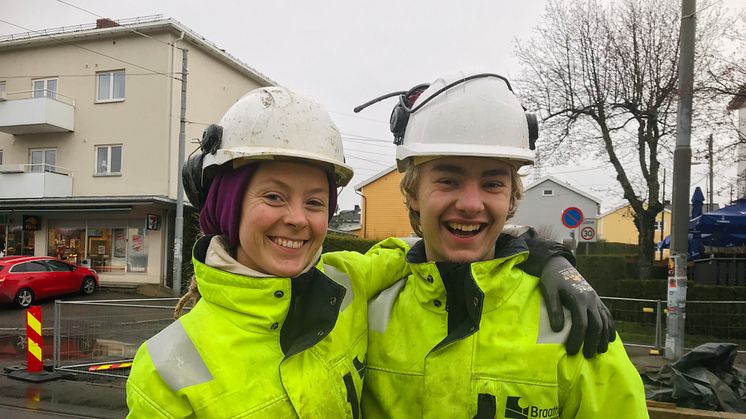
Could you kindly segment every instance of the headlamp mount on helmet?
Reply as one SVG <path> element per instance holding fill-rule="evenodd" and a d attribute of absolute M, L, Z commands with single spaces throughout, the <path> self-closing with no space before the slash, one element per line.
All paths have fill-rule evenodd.
<path fill-rule="evenodd" d="M 203 132 L 202 140 L 198 149 L 190 155 L 182 168 L 182 181 L 184 186 L 184 190 L 190 203 L 199 210 L 204 205 L 212 178 L 212 173 L 203 173 L 203 161 L 206 154 L 210 154 L 214 155 L 220 147 L 223 132 L 223 128 L 219 125 L 215 124 L 210 124 Z"/>
<path fill-rule="evenodd" d="M 448 90 L 458 85 L 474 79 L 488 77 L 494 77 L 504 81 L 511 93 L 515 93 L 514 92 L 507 78 L 497 74 L 491 73 L 482 73 L 461 78 L 443 87 L 435 92 L 420 103 L 413 107 L 414 104 L 419 97 L 431 84 L 420 84 L 406 91 L 402 91 L 394 92 L 380 96 L 354 108 L 353 111 L 357 113 L 366 108 L 374 104 L 391 97 L 399 96 L 399 102 L 393 109 L 390 118 L 390 129 L 394 137 L 394 144 L 398 145 L 402 145 L 405 132 L 410 115 L 416 112 L 433 99 Z M 528 126 L 529 147 L 531 151 L 536 149 L 535 143 L 538 138 L 538 121 L 535 114 L 526 112 L 525 114 Z"/>

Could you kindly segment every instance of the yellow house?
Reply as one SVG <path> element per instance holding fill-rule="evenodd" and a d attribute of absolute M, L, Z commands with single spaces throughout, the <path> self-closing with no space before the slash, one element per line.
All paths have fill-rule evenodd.
<path fill-rule="evenodd" d="M 638 231 L 635 225 L 632 207 L 628 204 L 623 206 L 615 208 L 600 215 L 598 221 L 598 226 L 599 238 L 607 242 L 638 244 Z M 653 240 L 657 244 L 670 234 L 671 226 L 671 210 L 667 208 L 657 217 Z M 669 249 L 664 249 L 662 254 L 663 258 L 667 258 L 669 254 Z M 661 251 L 656 251 L 656 259 L 661 259 Z M 661 218 L 663 226 L 663 233 L 661 233 Z"/>
<path fill-rule="evenodd" d="M 396 166 L 391 166 L 354 187 L 362 197 L 362 207 L 360 236 L 369 239 L 381 239 L 392 236 L 397 237 L 413 236 L 414 232 L 410 225 L 407 211 L 404 202 L 404 198 L 400 191 L 399 185 L 403 175 L 396 170 Z"/>

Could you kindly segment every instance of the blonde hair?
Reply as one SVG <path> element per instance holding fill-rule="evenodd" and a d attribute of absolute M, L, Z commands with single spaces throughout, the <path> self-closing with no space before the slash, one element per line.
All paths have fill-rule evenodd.
<path fill-rule="evenodd" d="M 410 224 L 415 232 L 419 237 L 423 237 L 421 227 L 420 213 L 411 207 L 411 201 L 416 196 L 421 173 L 421 165 L 409 164 L 400 184 L 400 189 L 404 197 L 404 203 L 407 208 Z M 511 181 L 511 192 L 510 207 L 508 212 L 507 219 L 511 218 L 515 215 L 519 202 L 523 197 L 523 183 L 521 177 L 518 173 L 518 168 L 508 160 L 498 159 L 506 163 L 510 167 Z"/>
<path fill-rule="evenodd" d="M 177 304 L 174 311 L 174 319 L 178 319 L 181 317 L 183 308 L 189 303 L 192 302 L 192 306 L 196 304 L 201 298 L 197 283 L 196 276 L 192 275 L 187 291 L 180 299 Z"/>

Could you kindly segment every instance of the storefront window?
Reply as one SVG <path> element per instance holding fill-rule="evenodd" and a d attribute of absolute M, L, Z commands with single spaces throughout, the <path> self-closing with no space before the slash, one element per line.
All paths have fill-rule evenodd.
<path fill-rule="evenodd" d="M 128 235 L 129 247 L 127 268 L 128 272 L 147 272 L 148 256 L 147 236 L 145 234 L 145 230 L 141 228 L 130 228 L 128 231 Z"/>
<path fill-rule="evenodd" d="M 91 261 L 91 266 L 96 270 L 100 272 L 124 272 L 125 268 L 124 263 L 125 260 L 124 255 L 119 252 L 115 252 L 115 245 L 120 246 L 124 229 L 118 228 L 88 228 L 88 257 Z"/>
<path fill-rule="evenodd" d="M 34 231 L 24 231 L 21 225 L 15 225 L 8 228 L 7 240 L 6 255 L 19 255 L 34 256 Z"/>
<path fill-rule="evenodd" d="M 83 257 L 84 251 L 83 245 L 85 234 L 85 229 L 81 228 L 50 228 L 48 231 L 48 255 L 75 265 L 80 264 Z"/>
<path fill-rule="evenodd" d="M 6 256 L 6 233 L 7 229 L 6 225 L 0 224 L 0 257 Z"/>
<path fill-rule="evenodd" d="M 98 227 L 87 229 L 88 251 L 87 256 L 91 261 L 91 266 L 99 272 L 147 272 L 147 264 L 148 258 L 146 237 L 142 228 L 113 228 Z"/>

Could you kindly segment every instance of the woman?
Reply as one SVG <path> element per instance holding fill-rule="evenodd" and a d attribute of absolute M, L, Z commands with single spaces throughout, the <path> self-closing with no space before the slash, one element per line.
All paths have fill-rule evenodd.
<path fill-rule="evenodd" d="M 189 159 L 185 169 L 185 188 L 191 202 L 200 209 L 200 225 L 206 236 L 198 239 L 193 251 L 193 262 L 201 299 L 191 311 L 139 347 L 126 388 L 130 417 L 358 417 L 363 372 L 367 348 L 367 301 L 408 273 L 404 255 L 408 248 L 400 239 L 386 239 L 364 255 L 346 251 L 321 255 L 321 245 L 336 204 L 336 188 L 349 183 L 353 170 L 344 163 L 341 136 L 326 112 L 317 103 L 280 87 L 268 87 L 251 91 L 230 108 L 218 125 L 207 128 L 201 145 L 204 154 Z"/>

